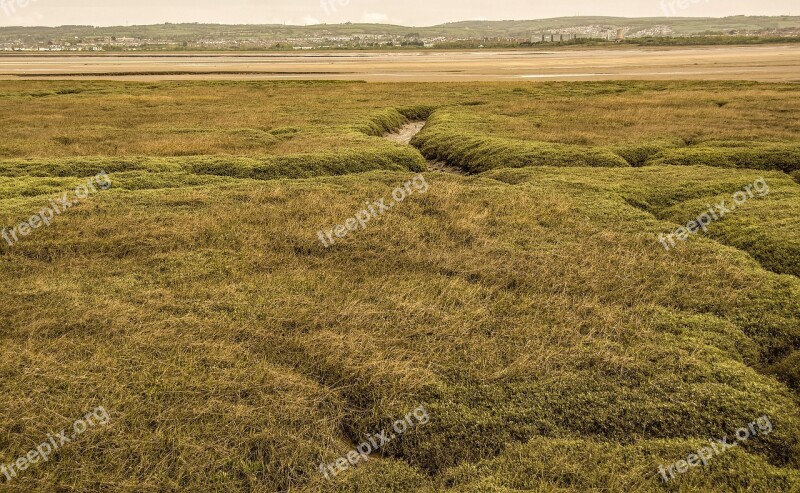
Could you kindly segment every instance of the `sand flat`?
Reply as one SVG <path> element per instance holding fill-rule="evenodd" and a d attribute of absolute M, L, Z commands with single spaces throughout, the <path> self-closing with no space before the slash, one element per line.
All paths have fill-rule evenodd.
<path fill-rule="evenodd" d="M 80 78 L 128 80 L 237 79 L 328 79 L 382 81 L 497 81 L 530 80 L 667 80 L 684 79 L 707 80 L 746 80 L 784 82 L 800 82 L 800 45 L 761 45 L 753 46 L 637 48 L 483 51 L 324 52 L 242 54 L 238 53 L 168 54 L 0 54 L 0 79 L 29 79 Z"/>

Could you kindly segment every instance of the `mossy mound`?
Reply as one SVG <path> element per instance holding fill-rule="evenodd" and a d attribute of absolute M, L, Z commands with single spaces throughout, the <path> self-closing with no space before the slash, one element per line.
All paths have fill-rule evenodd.
<path fill-rule="evenodd" d="M 686 225 L 703 214 L 710 216 L 710 210 L 719 211 L 717 204 L 723 204 L 732 210 L 723 217 L 710 223 L 707 227 L 707 235 L 727 245 L 733 246 L 750 254 L 766 268 L 774 272 L 800 276 L 800 229 L 797 225 L 797 219 L 800 214 L 800 188 L 785 175 L 776 174 L 768 177 L 763 181 L 770 186 L 769 194 L 762 196 L 754 195 L 737 207 L 732 195 L 738 193 L 741 198 L 747 195 L 741 189 L 749 184 L 743 180 L 736 191 L 684 200 L 671 206 L 655 211 L 659 217 L 671 220 L 682 225 Z"/>
<path fill-rule="evenodd" d="M 635 142 L 611 146 L 612 150 L 628 162 L 631 166 L 638 167 L 643 166 L 654 156 L 668 149 L 674 148 L 678 146 L 676 143 L 668 141 L 655 141 L 638 143 Z"/>
<path fill-rule="evenodd" d="M 745 168 L 765 170 L 778 170 L 790 173 L 800 170 L 800 145 L 791 143 L 776 143 L 768 144 L 750 143 L 736 147 L 708 146 L 686 147 L 662 150 L 647 160 L 646 165 L 698 165 L 735 168 Z"/>
<path fill-rule="evenodd" d="M 575 439 L 550 439 L 541 437 L 510 448 L 497 458 L 461 466 L 447 471 L 443 480 L 451 492 L 470 493 L 531 491 L 573 493 L 590 491 L 685 492 L 703 491 L 708 492 L 752 491 L 767 492 L 792 492 L 800 489 L 800 470 L 775 467 L 757 455 L 750 454 L 743 447 L 736 447 L 709 460 L 706 468 L 701 464 L 671 478 L 669 472 L 665 473 L 669 480 L 666 484 L 659 470 L 660 466 L 667 467 L 710 445 L 706 440 L 650 440 L 631 445 L 622 445 L 599 441 Z"/>
<path fill-rule="evenodd" d="M 364 123 L 356 124 L 352 127 L 363 133 L 372 136 L 381 136 L 401 126 L 407 120 L 406 116 L 400 113 L 397 109 L 389 108 L 369 116 Z"/>
<path fill-rule="evenodd" d="M 671 291 L 675 297 L 671 302 L 680 308 L 701 311 L 715 310 L 714 295 L 706 295 L 699 299 L 685 297 L 690 284 L 703 291 L 704 273 L 685 269 L 686 265 L 699 262 L 705 264 L 715 258 L 748 270 L 766 268 L 776 272 L 790 274 L 795 273 L 800 232 L 795 226 L 800 204 L 800 187 L 783 173 L 748 170 L 730 170 L 700 166 L 677 167 L 669 166 L 649 166 L 641 168 L 613 169 L 548 168 L 495 170 L 483 176 L 519 186 L 540 187 L 544 190 L 571 189 L 584 202 L 583 213 L 611 229 L 643 235 L 643 248 L 665 256 L 664 260 L 674 263 L 670 275 L 682 287 Z M 736 284 L 743 282 L 756 283 L 762 291 L 760 295 L 733 305 L 727 310 L 740 328 L 758 343 L 763 364 L 772 364 L 800 346 L 800 325 L 797 321 L 800 305 L 794 278 L 763 279 L 759 276 L 747 276 L 747 280 L 730 280 Z M 666 253 L 659 241 L 659 235 L 671 233 L 708 210 L 709 205 L 724 200 L 730 205 L 733 194 L 762 178 L 769 184 L 770 192 L 762 197 L 756 195 L 734 211 L 709 226 L 708 232 L 692 236 Z M 732 248 L 719 248 L 720 243 Z"/>
<path fill-rule="evenodd" d="M 408 119 L 417 121 L 422 120 L 427 120 L 430 116 L 436 109 L 436 106 L 426 105 L 419 105 L 415 106 L 408 106 L 397 108 L 397 111 Z"/>
<path fill-rule="evenodd" d="M 772 371 L 783 381 L 797 391 L 800 391 L 800 350 L 794 352 L 779 363 L 772 367 Z"/>
<path fill-rule="evenodd" d="M 628 167 L 629 163 L 609 149 L 544 142 L 535 142 L 485 136 L 469 132 L 456 123 L 447 112 L 437 111 L 432 115 L 423 131 L 416 135 L 411 143 L 428 159 L 442 161 L 474 173 L 479 173 L 498 168 L 518 168 L 531 166 L 586 167 Z"/>
<path fill-rule="evenodd" d="M 310 154 L 272 156 L 259 159 L 242 157 L 226 156 L 96 158 L 95 157 L 46 160 L 7 160 L 0 162 L 0 176 L 11 177 L 36 176 L 43 177 L 79 177 L 91 176 L 104 171 L 110 173 L 133 171 L 146 171 L 154 173 L 174 172 L 187 172 L 196 174 L 265 180 L 285 178 L 307 178 L 317 176 L 339 175 L 377 170 L 402 171 L 422 171 L 426 169 L 425 159 L 413 148 L 378 140 L 370 150 L 348 150 Z"/>

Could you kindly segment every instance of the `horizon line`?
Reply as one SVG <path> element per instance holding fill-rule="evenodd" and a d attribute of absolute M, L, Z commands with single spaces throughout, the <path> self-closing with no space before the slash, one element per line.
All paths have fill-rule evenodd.
<path fill-rule="evenodd" d="M 49 28 L 53 29 L 74 27 L 93 28 L 121 28 L 144 27 L 174 25 L 178 26 L 185 25 L 238 26 L 260 26 L 306 28 L 325 26 L 378 26 L 416 28 L 433 28 L 446 26 L 452 24 L 476 22 L 496 23 L 511 22 L 533 22 L 566 19 L 596 19 L 655 20 L 659 19 L 668 20 L 698 20 L 709 19 L 718 20 L 739 17 L 760 17 L 765 18 L 800 17 L 800 15 L 783 14 L 779 15 L 754 15 L 739 14 L 716 17 L 712 16 L 666 16 L 632 17 L 599 15 L 589 16 L 565 16 L 540 18 L 489 20 L 485 19 L 466 19 L 430 25 L 408 25 L 378 22 L 374 23 L 348 21 L 337 23 L 303 24 L 279 24 L 223 23 L 194 21 L 188 22 L 170 22 L 126 25 L 116 24 L 105 25 L 83 24 L 37 25 L 14 25 L 0 26 L 0 29 L 15 28 L 35 29 L 40 28 Z"/>

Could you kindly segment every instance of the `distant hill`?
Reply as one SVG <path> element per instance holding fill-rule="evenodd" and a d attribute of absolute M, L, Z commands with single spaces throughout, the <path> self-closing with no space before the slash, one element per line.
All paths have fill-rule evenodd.
<path fill-rule="evenodd" d="M 511 21 L 464 21 L 426 27 L 411 27 L 381 24 L 327 24 L 308 26 L 266 25 L 174 24 L 102 27 L 84 26 L 37 27 L 0 27 L 0 50 L 35 49 L 56 46 L 80 46 L 85 49 L 141 50 L 182 48 L 259 49 L 283 44 L 296 47 L 310 44 L 316 47 L 323 46 L 330 40 L 347 39 L 348 46 L 371 46 L 363 40 L 368 39 L 373 45 L 398 44 L 403 40 L 412 39 L 424 45 L 424 39 L 447 43 L 465 40 L 511 40 L 530 39 L 538 35 L 556 33 L 570 33 L 583 38 L 608 38 L 619 29 L 623 29 L 628 37 L 646 37 L 650 36 L 671 37 L 717 35 L 751 36 L 755 34 L 784 36 L 800 34 L 800 16 L 735 16 L 722 18 L 675 18 L 569 17 L 535 20 Z"/>
<path fill-rule="evenodd" d="M 533 32 L 565 29 L 578 26 L 597 25 L 605 25 L 634 30 L 648 29 L 658 26 L 669 26 L 677 35 L 722 34 L 732 31 L 749 31 L 753 32 L 796 28 L 800 27 L 800 16 L 734 16 L 722 18 L 702 18 L 690 17 L 674 18 L 662 17 L 640 18 L 608 17 L 565 17 L 539 20 L 517 21 L 465 21 L 435 26 L 431 29 L 461 30 L 468 32 L 477 32 L 487 36 L 515 36 Z"/>
<path fill-rule="evenodd" d="M 3 36 L 24 35 L 59 36 L 69 35 L 80 36 L 152 37 L 191 38 L 207 36 L 231 36 L 244 37 L 270 35 L 294 36 L 299 35 L 313 35 L 321 32 L 346 35 L 355 33 L 374 34 L 392 34 L 396 35 L 412 33 L 429 36 L 525 36 L 532 32 L 555 30 L 588 25 L 603 25 L 634 29 L 643 29 L 659 26 L 668 26 L 678 34 L 685 35 L 715 33 L 725 33 L 731 31 L 764 31 L 778 29 L 800 28 L 800 16 L 734 16 L 722 18 L 673 18 L 663 17 L 641 18 L 607 17 L 566 17 L 536 20 L 490 21 L 463 21 L 427 27 L 410 27 L 382 24 L 325 24 L 309 26 L 200 24 L 196 23 L 101 27 L 85 26 L 38 27 L 1 27 L 0 32 Z"/>

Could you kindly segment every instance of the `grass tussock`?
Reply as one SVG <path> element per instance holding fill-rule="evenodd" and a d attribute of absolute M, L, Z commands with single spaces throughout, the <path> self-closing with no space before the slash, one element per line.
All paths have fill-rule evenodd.
<path fill-rule="evenodd" d="M 597 167 L 617 167 L 630 166 L 626 161 L 608 149 L 604 149 L 540 142 L 529 142 L 482 136 L 462 130 L 458 124 L 453 122 L 451 115 L 445 112 L 433 114 L 424 129 L 411 142 L 427 159 L 443 161 L 473 173 L 479 173 L 493 169 L 506 167 L 515 168 L 530 166 L 574 166 Z"/>
<path fill-rule="evenodd" d="M 398 108 L 398 111 L 405 116 L 408 120 L 415 121 L 427 120 L 432 114 L 436 110 L 436 106 L 426 105 L 418 105 L 414 106 L 406 106 Z"/>
<path fill-rule="evenodd" d="M 799 473 L 775 467 L 762 459 L 739 448 L 711 460 L 708 466 L 699 470 L 693 469 L 664 486 L 658 472 L 659 465 L 667 466 L 709 444 L 705 440 L 648 440 L 632 446 L 623 446 L 601 442 L 570 439 L 555 440 L 540 438 L 512 448 L 496 459 L 463 466 L 448 472 L 446 481 L 452 487 L 446 491 L 461 492 L 554 491 L 574 493 L 589 491 L 638 491 L 642 492 L 691 491 L 724 492 L 745 489 L 752 491 L 790 491 L 800 483 Z"/>
<path fill-rule="evenodd" d="M 772 367 L 772 371 L 795 390 L 800 392 L 800 351 L 796 351 Z"/>
<path fill-rule="evenodd" d="M 657 142 L 634 142 L 612 146 L 613 152 L 627 161 L 631 166 L 638 167 L 646 165 L 650 159 L 668 149 L 674 148 L 678 145 L 673 142 L 663 141 Z"/>
<path fill-rule="evenodd" d="M 727 147 L 709 146 L 687 147 L 675 149 L 665 149 L 650 156 L 645 164 L 650 165 L 696 165 L 767 170 L 779 170 L 788 173 L 794 173 L 800 170 L 800 144 L 795 143 L 753 144 L 740 144 Z"/>
<path fill-rule="evenodd" d="M 660 233 L 670 234 L 679 226 L 684 226 L 708 210 L 709 206 L 723 201 L 730 206 L 733 202 L 733 195 L 762 177 L 769 186 L 769 194 L 751 198 L 739 208 L 721 220 L 711 223 L 706 233 L 693 237 L 690 241 L 705 237 L 747 252 L 765 268 L 781 274 L 800 275 L 800 230 L 796 228 L 794 219 L 800 214 L 800 187 L 783 173 L 746 170 L 716 170 L 711 167 L 695 167 L 650 166 L 634 170 L 598 170 L 587 176 L 582 170 L 547 171 L 537 173 L 521 171 L 517 172 L 496 171 L 486 175 L 513 183 L 530 180 L 558 180 L 559 184 L 567 180 L 605 189 L 620 194 L 626 202 L 658 218 L 671 222 L 671 226 L 664 226 Z"/>
<path fill-rule="evenodd" d="M 267 180 L 285 178 L 292 179 L 363 172 L 375 170 L 396 170 L 421 171 L 425 169 L 425 160 L 418 152 L 407 147 L 380 141 L 373 150 L 356 152 L 351 151 L 267 157 L 260 159 L 226 156 L 200 156 L 173 158 L 139 157 L 119 158 L 99 158 L 43 160 L 8 160 L 0 162 L 0 175 L 7 177 L 39 176 L 46 177 L 92 176 L 103 171 L 111 173 L 135 171 L 145 171 L 155 173 L 179 172 L 227 177 Z"/>
<path fill-rule="evenodd" d="M 370 116 L 365 123 L 355 125 L 356 129 L 365 134 L 372 136 L 380 136 L 400 127 L 406 121 L 406 117 L 396 109 L 392 108 Z"/>

